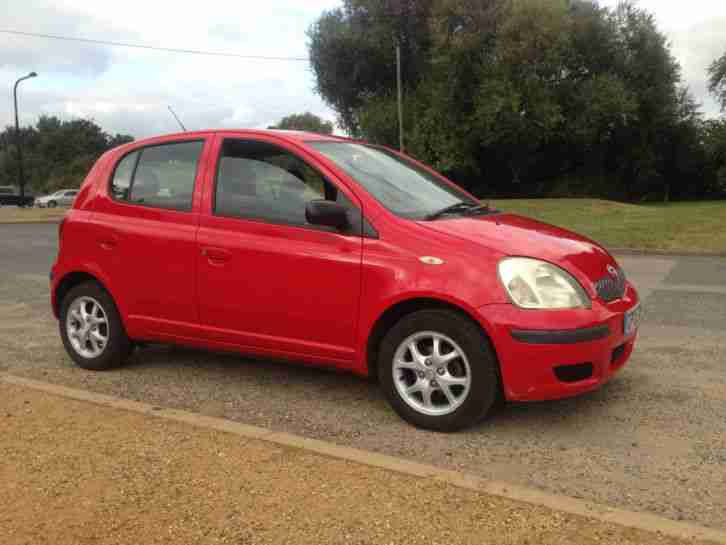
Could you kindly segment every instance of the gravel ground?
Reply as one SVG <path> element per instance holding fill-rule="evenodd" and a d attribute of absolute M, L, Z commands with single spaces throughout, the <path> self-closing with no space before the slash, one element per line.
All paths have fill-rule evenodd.
<path fill-rule="evenodd" d="M 218 543 L 269 544 L 381 544 L 491 543 L 504 544 L 678 544 L 682 541 L 458 488 L 448 484 L 426 480 L 267 443 L 57 397 L 21 387 L 0 384 L 0 452 L 3 493 L 0 497 L 0 534 L 5 545 L 36 544 Z"/>
<path fill-rule="evenodd" d="M 114 372 L 95 374 L 75 368 L 63 351 L 56 324 L 48 309 L 47 268 L 42 269 L 43 232 L 33 231 L 33 251 L 20 235 L 0 244 L 0 261 L 11 273 L 0 277 L 0 355 L 0 370 L 159 405 L 180 408 L 457 469 L 488 478 L 513 482 L 628 509 L 644 511 L 726 529 L 726 382 L 724 378 L 726 326 L 721 307 L 698 304 L 724 289 L 711 283 L 726 266 L 726 261 L 629 258 L 621 260 L 656 314 L 650 315 L 642 330 L 638 348 L 630 364 L 615 380 L 599 391 L 580 398 L 556 402 L 509 405 L 480 426 L 458 434 L 443 435 L 420 431 L 405 424 L 389 409 L 376 386 L 353 376 L 305 367 L 172 348 L 152 347 L 136 352 L 129 366 Z M 706 263 L 707 274 L 699 279 L 700 263 Z M 47 245 L 52 246 L 53 226 L 47 231 Z M 682 290 L 685 280 L 692 287 Z"/>

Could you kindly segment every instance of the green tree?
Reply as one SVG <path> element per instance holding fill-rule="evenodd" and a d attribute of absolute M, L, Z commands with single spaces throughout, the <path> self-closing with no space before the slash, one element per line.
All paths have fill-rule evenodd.
<path fill-rule="evenodd" d="M 301 114 L 294 114 L 284 117 L 277 125 L 269 126 L 268 129 L 296 130 L 305 131 L 323 134 L 332 134 L 334 129 L 333 124 L 309 112 Z"/>
<path fill-rule="evenodd" d="M 708 71 L 709 75 L 709 90 L 717 99 L 720 103 L 722 111 L 726 111 L 726 51 L 722 56 L 713 62 L 710 66 Z"/>
<path fill-rule="evenodd" d="M 679 99 L 680 67 L 671 54 L 665 37 L 657 28 L 653 15 L 631 3 L 621 3 L 614 15 L 617 26 L 617 33 L 620 43 L 621 64 L 618 68 L 628 86 L 636 95 L 638 102 L 638 123 L 632 125 L 620 136 L 627 145 L 618 155 L 622 165 L 622 182 L 625 194 L 631 199 L 650 196 L 659 192 L 667 196 L 670 187 L 669 174 L 663 167 L 663 160 L 669 151 L 668 136 L 672 134 L 679 121 Z"/>
<path fill-rule="evenodd" d="M 79 119 L 64 121 L 54 116 L 41 116 L 35 126 L 22 128 L 24 163 L 28 188 L 31 192 L 40 193 L 66 187 L 78 187 L 94 163 L 101 154 L 111 148 L 133 140 L 132 136 L 119 134 L 111 135 L 106 133 L 93 120 Z M 3 146 L 0 152 L 0 185 L 8 185 L 15 184 L 17 180 L 17 150 L 15 144 L 16 140 L 14 128 L 8 126 L 0 135 Z"/>
<path fill-rule="evenodd" d="M 707 163 L 707 174 L 708 192 L 710 195 L 722 197 L 726 196 L 726 119 L 719 119 L 717 120 L 709 120 L 704 123 L 703 138 Z"/>
<path fill-rule="evenodd" d="M 308 32 L 310 53 L 320 95 L 337 112 L 341 126 L 354 134 L 385 145 L 398 146 L 395 67 L 395 45 L 403 44 L 404 100 L 404 127 L 407 152 L 443 171 L 477 194 L 512 195 L 598 195 L 636 200 L 650 198 L 669 199 L 704 194 L 705 164 L 700 114 L 691 96 L 681 88 L 681 72 L 651 14 L 626 0 L 615 9 L 602 8 L 596 0 L 431 0 L 424 2 L 381 0 L 345 0 L 341 8 L 324 13 Z"/>
<path fill-rule="evenodd" d="M 482 64 L 480 82 L 476 98 L 474 125 L 484 146 L 497 148 L 499 156 L 505 161 L 511 173 L 511 179 L 516 184 L 521 183 L 521 176 L 537 158 L 543 147 L 555 137 L 562 126 L 563 114 L 557 91 L 561 84 L 564 62 L 570 39 L 566 4 L 560 0 L 516 1 L 499 28 L 493 56 Z"/>
<path fill-rule="evenodd" d="M 429 24 L 433 0 L 344 0 L 342 7 L 325 12 L 308 30 L 309 48 L 312 69 L 316 79 L 316 89 L 326 102 L 338 113 L 340 126 L 353 135 L 359 134 L 359 121 L 355 111 L 370 98 L 384 95 L 396 86 L 396 46 L 400 43 L 403 54 L 402 71 L 406 82 L 415 83 L 426 71 L 431 45 Z"/>

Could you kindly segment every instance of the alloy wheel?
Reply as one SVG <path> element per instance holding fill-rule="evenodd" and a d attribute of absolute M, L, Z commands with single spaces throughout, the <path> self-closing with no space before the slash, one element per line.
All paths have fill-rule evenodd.
<path fill-rule="evenodd" d="M 91 359 L 100 356 L 106 348 L 109 338 L 109 325 L 106 313 L 97 300 L 87 296 L 82 296 L 73 301 L 68 310 L 66 318 L 66 328 L 68 339 L 75 352 L 84 358 Z"/>
<path fill-rule="evenodd" d="M 403 401 L 416 411 L 429 416 L 442 416 L 452 413 L 465 402 L 471 387 L 471 369 L 465 353 L 454 340 L 440 333 L 429 331 L 414 333 L 402 341 L 395 352 L 392 369 L 395 388 Z"/>

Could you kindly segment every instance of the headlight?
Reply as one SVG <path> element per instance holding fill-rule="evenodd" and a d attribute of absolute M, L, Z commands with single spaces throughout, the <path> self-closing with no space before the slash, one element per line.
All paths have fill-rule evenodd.
<path fill-rule="evenodd" d="M 521 308 L 530 309 L 550 309 L 591 308 L 591 301 L 587 294 L 577 280 L 564 270 L 550 263 L 534 259 L 516 257 L 503 259 L 499 264 L 499 275 L 505 289 L 514 303 Z"/>

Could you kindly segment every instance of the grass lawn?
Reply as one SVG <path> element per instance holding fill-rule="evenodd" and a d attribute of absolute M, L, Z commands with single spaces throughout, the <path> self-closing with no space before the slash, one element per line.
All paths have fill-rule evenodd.
<path fill-rule="evenodd" d="M 31 208 L 23 209 L 15 207 L 2 207 L 0 210 L 0 224 L 5 223 L 21 223 L 44 222 L 44 221 L 53 222 L 60 221 L 67 211 L 67 208 L 59 208 L 49 209 Z"/>
<path fill-rule="evenodd" d="M 726 200 L 686 203 L 636 205 L 593 199 L 504 199 L 491 201 L 494 206 L 502 211 L 516 213 L 566 228 L 585 235 L 610 248 L 619 248 L 682 251 L 697 251 L 726 253 Z M 46 221 L 53 222 L 59 221 L 67 210 L 63 208 L 49 209 L 20 209 L 13 207 L 2 207 L 0 211 L 0 224 Z"/>
<path fill-rule="evenodd" d="M 583 234 L 610 248 L 620 248 L 683 251 L 726 252 L 726 201 L 715 201 L 636 205 L 593 199 L 505 199 L 492 201 L 494 206 L 503 211 L 521 214 Z"/>

